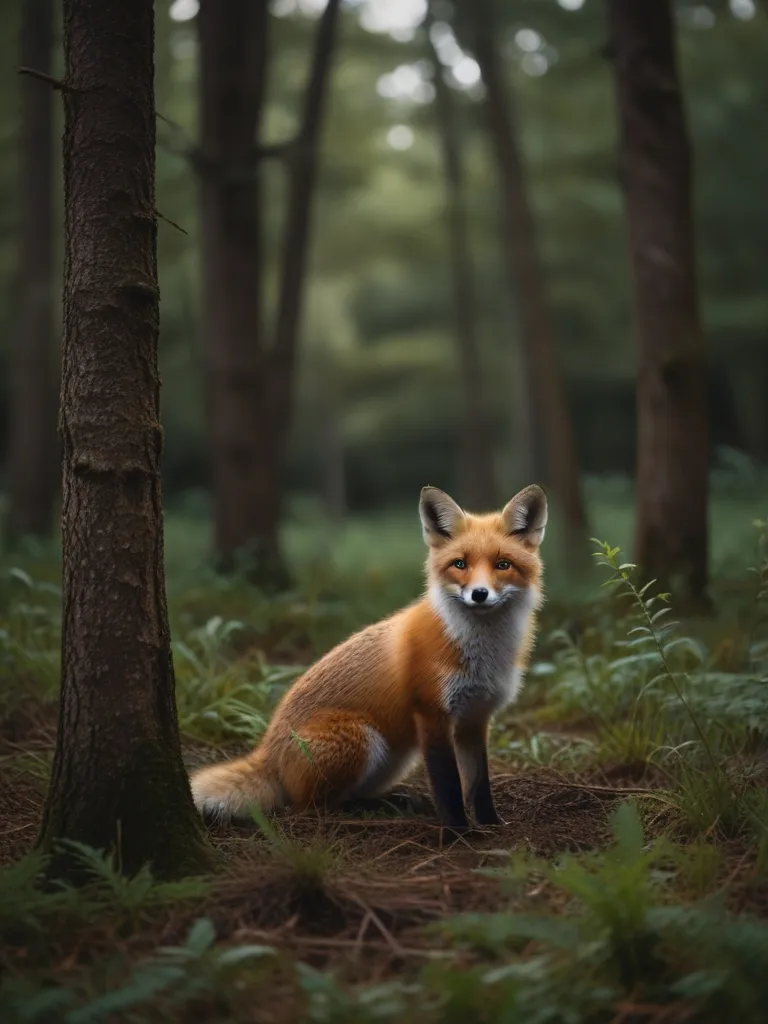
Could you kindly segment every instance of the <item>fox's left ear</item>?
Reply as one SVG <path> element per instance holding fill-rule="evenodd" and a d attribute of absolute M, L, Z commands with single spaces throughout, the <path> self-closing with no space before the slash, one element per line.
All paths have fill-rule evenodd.
<path fill-rule="evenodd" d="M 419 506 L 419 512 L 425 542 L 431 546 L 437 546 L 456 536 L 466 521 L 465 514 L 458 504 L 445 492 L 435 487 L 425 486 L 421 491 Z"/>
<path fill-rule="evenodd" d="M 530 485 L 522 490 L 509 501 L 502 511 L 502 519 L 509 534 L 518 537 L 523 544 L 532 549 L 538 548 L 544 538 L 548 518 L 547 499 L 544 491 L 539 485 Z"/>

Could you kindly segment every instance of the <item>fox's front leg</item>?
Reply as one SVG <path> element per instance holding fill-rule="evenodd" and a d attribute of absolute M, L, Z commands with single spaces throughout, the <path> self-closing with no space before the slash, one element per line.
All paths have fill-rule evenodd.
<path fill-rule="evenodd" d="M 455 750 L 463 785 L 464 795 L 467 805 L 472 807 L 478 825 L 496 825 L 503 824 L 495 808 L 490 782 L 487 752 L 487 741 L 489 722 L 487 718 L 458 720 L 454 732 Z"/>
<path fill-rule="evenodd" d="M 453 744 L 451 722 L 447 715 L 431 716 L 418 715 L 416 720 L 420 747 L 440 819 L 443 825 L 457 831 L 466 830 L 469 826 L 464 807 L 461 780 Z"/>

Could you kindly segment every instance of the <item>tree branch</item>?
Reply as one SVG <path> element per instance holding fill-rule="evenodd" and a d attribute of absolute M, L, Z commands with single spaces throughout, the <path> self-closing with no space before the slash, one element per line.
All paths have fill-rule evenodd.
<path fill-rule="evenodd" d="M 185 235 L 189 234 L 184 228 L 174 221 L 168 218 L 158 210 L 155 208 L 154 212 L 157 218 L 164 221 Z"/>
<path fill-rule="evenodd" d="M 65 92 L 74 92 L 78 91 L 62 80 L 41 71 L 26 66 L 22 66 L 18 68 L 19 75 L 25 75 L 38 80 L 47 84 L 56 91 Z"/>

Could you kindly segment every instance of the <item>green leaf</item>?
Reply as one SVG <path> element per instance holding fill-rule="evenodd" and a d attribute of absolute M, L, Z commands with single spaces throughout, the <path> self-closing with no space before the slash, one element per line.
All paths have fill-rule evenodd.
<path fill-rule="evenodd" d="M 200 956 L 209 950 L 215 941 L 216 937 L 216 932 L 212 921 L 206 917 L 200 917 L 192 925 L 188 933 L 184 946 L 197 956 Z"/>
<path fill-rule="evenodd" d="M 252 944 L 250 945 L 236 946 L 225 950 L 218 954 L 216 962 L 222 966 L 231 966 L 249 959 L 276 955 L 277 951 L 274 947 L 263 945 Z"/>
<path fill-rule="evenodd" d="M 632 863 L 638 860 L 642 855 L 645 839 L 641 820 L 636 805 L 631 802 L 624 802 L 614 812 L 612 816 L 612 829 L 616 844 L 616 850 L 623 863 Z"/>

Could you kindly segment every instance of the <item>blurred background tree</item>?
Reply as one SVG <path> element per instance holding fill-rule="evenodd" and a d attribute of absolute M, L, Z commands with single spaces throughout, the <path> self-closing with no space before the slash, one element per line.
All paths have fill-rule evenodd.
<path fill-rule="evenodd" d="M 249 111 L 246 130 L 258 155 L 260 268 L 244 276 L 252 282 L 252 337 L 272 346 L 280 309 L 297 316 L 295 376 L 269 393 L 286 416 L 285 491 L 264 499 L 273 524 L 266 530 L 249 511 L 245 530 L 274 538 L 276 517 L 347 517 L 409 508 L 423 483 L 442 485 L 470 506 L 475 499 L 467 471 L 470 372 L 457 340 L 456 260 L 448 236 L 445 136 L 436 87 L 442 83 L 460 133 L 463 208 L 474 289 L 473 338 L 481 379 L 482 435 L 499 499 L 536 476 L 551 487 L 560 513 L 568 501 L 543 440 L 552 429 L 551 414 L 529 381 L 521 287 L 512 287 L 500 217 L 501 189 L 487 127 L 488 96 L 471 27 L 473 3 L 433 1 L 431 42 L 442 71 L 439 84 L 425 26 L 427 0 L 347 0 L 339 5 L 336 46 L 327 74 L 327 102 L 316 155 L 317 182 L 308 204 L 306 266 L 298 304 L 285 298 L 286 232 L 295 199 L 286 144 L 300 136 L 324 0 L 274 0 L 264 14 L 267 53 L 263 105 Z M 600 0 L 513 0 L 492 5 L 495 51 L 505 96 L 514 97 L 518 140 L 574 445 L 565 467 L 582 471 L 567 488 L 572 496 L 584 484 L 586 515 L 592 519 L 595 478 L 634 478 L 636 455 L 635 350 L 629 248 L 618 160 L 618 124 L 609 48 L 608 6 Z M 673 3 L 680 76 L 695 166 L 693 203 L 702 323 L 708 346 L 710 455 L 728 447 L 759 461 L 768 453 L 765 263 L 768 213 L 762 199 L 767 140 L 762 129 L 768 86 L 761 68 L 768 39 L 768 14 L 752 0 Z M 200 165 L 190 158 L 204 139 L 198 134 L 201 61 L 198 0 L 157 0 L 158 209 L 186 235 L 161 220 L 159 234 L 165 493 L 168 506 L 204 523 L 216 520 L 216 450 L 206 414 L 212 331 L 223 327 L 205 308 L 202 267 L 212 239 L 198 208 Z M 19 82 L 10 76 L 0 98 L 0 188 L 3 230 L 0 245 L 0 445 L 7 452 L 11 423 L 10 351 L 22 315 L 17 246 L 22 214 L 17 166 L 22 129 Z M 252 465 L 264 466 L 265 425 L 250 421 L 241 443 L 261 447 L 244 473 L 248 487 L 265 487 Z M 6 26 L 19 25 L 21 0 L 1 0 Z M 2 38 L 8 70 L 17 63 L 16 32 Z M 221 554 L 244 541 L 240 533 L 231 545 L 215 533 L 211 546 Z M 239 491 L 230 491 L 234 514 L 247 511 Z"/>

